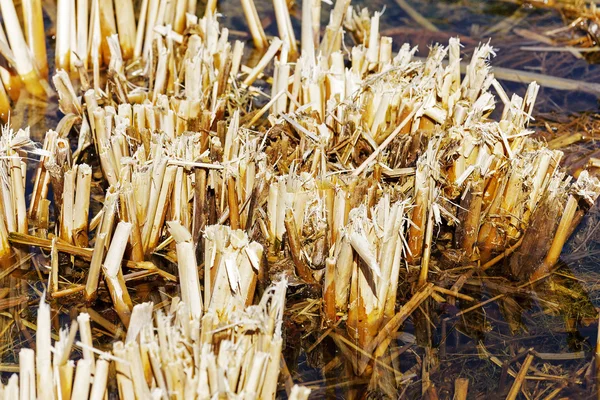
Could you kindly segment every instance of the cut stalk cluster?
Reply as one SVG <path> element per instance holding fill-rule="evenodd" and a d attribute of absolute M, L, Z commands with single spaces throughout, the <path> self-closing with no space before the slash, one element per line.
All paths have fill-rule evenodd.
<path fill-rule="evenodd" d="M 37 316 L 36 350 L 22 349 L 19 354 L 19 373 L 12 376 L 6 385 L 0 383 L 0 391 L 7 399 L 32 398 L 49 399 L 62 398 L 100 400 L 104 398 L 110 386 L 116 385 L 118 392 L 111 396 L 126 400 L 145 398 L 162 398 L 209 399 L 216 396 L 250 398 L 275 399 L 283 341 L 282 328 L 287 282 L 283 280 L 266 289 L 258 305 L 232 310 L 225 316 L 211 310 L 201 319 L 189 317 L 189 306 L 175 298 L 166 313 L 161 310 L 154 312 L 152 303 L 137 304 L 132 310 L 128 332 L 125 340 L 114 342 L 111 351 L 103 351 L 94 347 L 89 329 L 89 314 L 81 313 L 71 327 L 62 329 L 56 341 L 52 344 L 49 306 L 42 297 Z M 290 396 L 300 399 L 306 399 L 311 390 L 295 385 Z M 75 365 L 73 347 L 83 349 L 83 357 Z M 75 341 L 78 329 L 80 341 Z"/>
<path fill-rule="evenodd" d="M 437 303 L 472 302 L 475 297 L 458 292 L 477 273 L 485 273 L 506 257 L 504 265 L 495 267 L 503 277 L 536 282 L 549 275 L 579 220 L 600 194 L 600 181 L 584 170 L 574 183 L 560 168 L 561 153 L 530 137 L 529 123 L 539 87 L 532 83 L 524 96 L 507 96 L 488 63 L 494 52 L 489 43 L 478 46 L 461 75 L 459 39 L 432 47 L 426 59 L 415 58 L 416 49 L 405 44 L 393 55 L 391 38 L 380 34 L 380 15 L 350 8 L 348 0 L 337 0 L 322 37 L 319 32 L 320 0 L 303 1 L 302 41 L 297 45 L 286 1 L 273 0 L 280 37 L 267 41 L 253 1 L 241 1 L 255 46 L 265 50 L 254 66 L 245 65 L 243 42 L 229 43 L 229 31 L 219 25 L 213 1 L 201 19 L 187 0 L 143 0 L 136 25 L 132 2 L 58 0 L 57 66 L 77 73 L 58 72 L 53 80 L 64 117 L 36 149 L 25 130 L 4 129 L 0 138 L 0 258 L 5 259 L 30 244 L 50 252 L 35 255 L 38 276 L 48 275 L 49 296 L 58 302 L 83 298 L 90 308 L 77 318 L 79 327 L 61 333 L 51 352 L 49 307 L 40 306 L 36 352 L 21 350 L 20 382 L 11 377 L 4 393 L 43 398 L 40 387 L 51 387 L 64 398 L 104 398 L 107 388 L 117 387 L 121 398 L 274 398 L 281 360 L 285 281 L 263 290 L 283 272 L 292 283 L 309 286 L 294 295 L 322 293 L 322 324 L 341 351 L 331 365 L 347 360 L 352 374 L 376 381 L 381 369 L 398 374 L 386 388 L 400 389 L 404 377 L 389 366 L 398 360 L 390 345 L 406 319 L 426 325 L 424 342 L 430 340 L 430 310 Z M 24 3 L 30 52 L 16 52 L 14 47 L 27 44 L 16 28 L 9 31 L 15 66 L 29 91 L 39 94 L 28 73 L 43 74 L 44 66 L 33 61 L 29 54 L 41 52 L 39 33 L 30 22 L 39 19 L 38 1 Z M 90 320 L 117 339 L 111 352 L 95 350 Z M 26 153 L 39 155 L 28 210 L 26 200 Z M 432 357 L 429 347 L 420 365 L 424 393 L 435 393 L 428 376 Z M 92 308 L 111 300 L 115 310 L 113 323 Z M 142 295 L 152 285 L 161 285 L 149 295 L 162 297 L 157 313 Z M 306 399 L 308 389 L 287 385 L 289 398 Z M 12 0 L 0 0 L 4 20 L 15 13 Z M 74 345 L 81 347 L 84 356 L 76 365 L 68 359 Z M 457 397 L 464 397 L 468 384 L 456 381 Z M 504 108 L 494 120 L 495 93 Z M 359 44 L 346 47 L 344 28 Z M 69 137 L 77 134 L 77 149 L 71 152 Z M 0 108 L 9 95 L 0 89 Z M 465 271 L 458 279 L 451 270 Z M 81 341 L 73 343 L 78 328 Z"/>
<path fill-rule="evenodd" d="M 46 48 L 41 5 L 41 1 L 25 1 L 23 6 L 26 36 L 23 32 L 13 0 L 3 0 L 0 4 L 0 9 L 6 29 L 6 37 L 3 31 L 0 38 L 12 52 L 9 61 L 16 70 L 28 92 L 35 96 L 45 98 L 49 93 L 50 89 L 45 80 L 48 72 L 46 57 Z M 1 109 L 2 114 L 6 114 L 9 110 Z"/>

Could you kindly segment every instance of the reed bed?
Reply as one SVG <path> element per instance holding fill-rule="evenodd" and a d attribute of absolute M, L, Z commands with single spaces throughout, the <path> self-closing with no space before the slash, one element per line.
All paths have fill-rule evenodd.
<path fill-rule="evenodd" d="M 2 184 L 0 192 L 4 221 L 0 223 L 1 254 L 7 268 L 33 248 L 43 249 L 34 255 L 49 303 L 42 297 L 37 315 L 36 350 L 25 347 L 19 351 L 19 372 L 2 388 L 9 396 L 101 399 L 108 391 L 122 398 L 271 398 L 283 393 L 277 383 L 281 371 L 287 397 L 308 398 L 309 388 L 292 385 L 283 356 L 287 281 L 300 288 L 294 293 L 316 309 L 318 341 L 331 340 L 337 350 L 329 370 L 345 365 L 344 376 L 366 382 L 369 390 L 393 397 L 421 382 L 419 395 L 437 398 L 430 376 L 438 360 L 431 330 L 443 304 L 462 307 L 441 326 L 487 304 L 530 289 L 546 299 L 556 292 L 575 293 L 554 279 L 563 246 L 600 194 L 596 168 L 582 169 L 574 179 L 559 166 L 564 153 L 533 138 L 531 126 L 539 85 L 531 82 L 524 96 L 508 95 L 489 64 L 496 52 L 488 42 L 477 47 L 461 73 L 461 45 L 458 37 L 432 47 L 424 60 L 406 43 L 394 54 L 392 38 L 379 33 L 381 13 L 353 8 L 348 0 L 337 0 L 321 36 L 315 1 L 303 1 L 300 44 L 296 40 L 287 3 L 273 1 L 279 37 L 266 37 L 253 2 L 241 2 L 255 47 L 264 51 L 254 66 L 246 65 L 244 42 L 230 42 L 228 29 L 220 25 L 212 2 L 200 19 L 189 2 L 143 1 L 136 20 L 132 2 L 58 1 L 57 71 L 52 80 L 63 116 L 55 130 L 48 131 L 42 145 L 33 145 L 26 130 L 3 129 L 0 141 Z M 400 372 L 396 339 L 408 321 L 419 327 L 413 340 L 425 351 L 408 371 Z M 60 330 L 52 347 L 52 307 L 85 303 L 86 307 L 69 329 Z M 154 306 L 135 295 L 142 282 L 176 285 L 174 297 Z M 488 277 L 503 279 L 499 295 L 477 302 L 472 289 Z M 537 356 L 528 352 L 509 389 L 511 399 L 526 389 L 523 383 Z M 93 336 L 90 320 L 114 334 L 110 350 Z M 32 53 L 41 54 L 37 33 L 28 25 L 27 36 Z M 28 164 L 34 167 L 31 199 L 25 195 Z M 456 380 L 457 398 L 465 398 L 470 381 Z M 18 71 L 27 90 L 38 95 L 25 77 L 27 56 Z M 112 323 L 93 309 L 109 303 Z M 2 0 L 2 15 L 11 15 L 11 0 Z M 75 347 L 83 354 L 76 364 L 70 359 Z M 41 78 L 45 66 L 29 63 Z M 35 1 L 28 15 L 37 18 Z M 482 347 L 481 356 L 494 360 Z M 544 311 L 554 311 L 548 299 Z M 344 40 L 347 31 L 355 43 Z"/>

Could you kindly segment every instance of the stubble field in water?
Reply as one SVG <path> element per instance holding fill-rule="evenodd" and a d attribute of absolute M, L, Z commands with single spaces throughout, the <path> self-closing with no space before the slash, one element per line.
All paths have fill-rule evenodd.
<path fill-rule="evenodd" d="M 510 387 L 513 379 L 507 371 L 517 370 L 524 353 L 532 347 L 544 364 L 538 376 L 553 382 L 555 388 L 566 387 L 560 395 L 575 399 L 597 396 L 589 390 L 583 391 L 571 383 L 590 380 L 598 327 L 596 307 L 600 307 L 600 213 L 595 206 L 584 220 L 563 251 L 561 273 L 570 293 L 558 293 L 549 301 L 538 297 L 535 292 L 524 291 L 490 304 L 464 318 L 453 318 L 458 311 L 448 304 L 429 326 L 415 327 L 410 319 L 397 335 L 398 365 L 401 372 L 411 368 L 416 360 L 424 357 L 423 349 L 415 344 L 416 329 L 430 329 L 438 362 L 431 370 L 430 380 L 436 385 L 440 398 L 451 398 L 455 379 L 461 376 L 470 380 L 469 398 L 503 398 Z M 463 45 L 463 59 L 468 59 L 477 44 L 490 40 L 498 54 L 491 65 L 581 81 L 600 83 L 600 57 L 592 52 L 574 54 L 568 51 L 546 51 L 530 48 L 546 46 L 527 31 L 539 34 L 564 26 L 565 20 L 556 9 L 517 4 L 510 1 L 409 1 L 437 30 L 427 29 L 412 18 L 393 0 L 373 0 L 366 2 L 352 1 L 354 6 L 368 7 L 371 12 L 382 11 L 380 34 L 394 38 L 395 52 L 400 44 L 406 42 L 419 48 L 417 55 L 426 56 L 430 45 L 436 43 L 447 44 L 449 38 L 459 36 Z M 285 360 L 293 381 L 311 387 L 314 398 L 328 397 L 352 398 L 368 386 L 370 382 L 342 374 L 332 364 L 338 354 L 334 342 L 319 329 L 319 305 L 303 289 L 291 286 L 285 322 Z M 583 139 L 560 149 L 566 153 L 562 163 L 570 173 L 577 173 L 590 157 L 598 157 L 600 147 L 596 141 L 600 126 L 600 112 L 596 95 L 577 92 L 541 88 L 536 105 L 533 124 L 540 138 L 550 143 L 568 132 L 572 134 L 583 133 Z M 46 103 L 29 97 L 24 93 L 14 107 L 10 122 L 16 127 L 31 125 L 31 138 L 42 143 L 45 131 L 55 127 L 61 117 L 55 97 Z M 235 0 L 219 0 L 220 23 L 230 29 L 230 38 L 246 41 L 248 51 L 252 46 L 239 2 Z M 507 291 L 504 280 L 482 276 L 466 284 L 469 294 L 482 300 Z M 267 35 L 277 35 L 277 27 L 271 3 L 265 0 L 256 0 L 256 6 Z M 175 287 L 157 287 L 152 282 L 138 287 L 135 302 L 157 300 L 157 291 L 164 290 L 174 294 Z M 543 398 L 551 392 L 538 390 L 539 381 L 530 380 L 526 389 L 532 398 Z M 525 94 L 526 85 L 514 82 L 501 81 L 508 93 Z M 300 7 L 296 3 L 290 10 L 297 37 L 300 33 Z M 49 52 L 54 48 L 52 19 L 46 18 Z M 326 25 L 331 6 L 322 2 L 322 26 Z M 262 54 L 249 50 L 247 64 L 252 66 Z M 8 337 L 15 343 L 27 339 L 22 333 L 13 332 Z M 95 215 L 102 205 L 92 199 L 90 215 Z M 113 312 L 103 316 L 116 326 L 119 320 Z M 411 389 L 404 393 L 405 398 L 417 398 L 419 391 Z M 33 294 L 42 288 L 32 280 L 27 283 Z M 5 350 L 3 363 L 14 361 L 14 354 Z M 25 279 L 27 271 L 17 271 L 14 279 Z M 569 359 L 555 361 L 562 354 Z M 106 334 L 106 342 L 110 343 L 112 335 Z"/>

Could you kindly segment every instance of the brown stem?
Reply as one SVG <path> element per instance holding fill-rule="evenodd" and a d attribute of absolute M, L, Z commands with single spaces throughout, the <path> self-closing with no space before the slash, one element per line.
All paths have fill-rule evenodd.
<path fill-rule="evenodd" d="M 237 195 L 235 185 L 236 185 L 234 177 L 229 177 L 227 183 L 228 197 L 229 213 L 229 217 L 231 229 L 235 230 L 240 229 L 240 222 L 239 207 L 237 199 Z"/>
<path fill-rule="evenodd" d="M 522 385 L 525 380 L 528 371 L 530 367 L 534 357 L 532 354 L 528 354 L 522 365 L 521 369 L 519 371 L 511 388 L 507 397 L 507 400 L 515 400 L 520 391 Z"/>
<path fill-rule="evenodd" d="M 315 284 L 317 283 L 314 278 L 311 271 L 302 260 L 301 253 L 301 244 L 298 236 L 292 211 L 288 209 L 286 210 L 285 225 L 286 233 L 291 254 L 296 270 L 297 275 L 306 282 L 310 284 Z"/>

